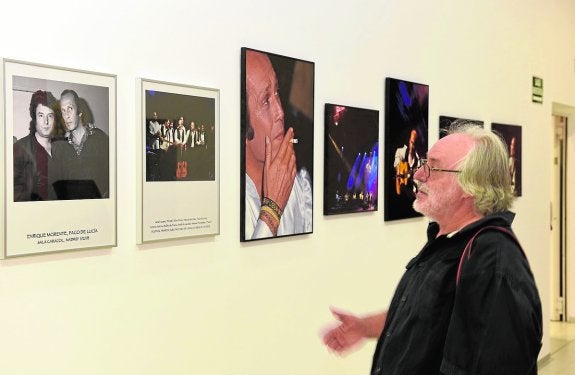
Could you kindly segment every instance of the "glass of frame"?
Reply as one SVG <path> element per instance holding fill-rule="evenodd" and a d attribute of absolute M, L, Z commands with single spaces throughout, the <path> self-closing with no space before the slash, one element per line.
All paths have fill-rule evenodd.
<path fill-rule="evenodd" d="M 522 196 L 522 133 L 521 126 L 498 123 L 491 123 L 491 130 L 501 136 L 507 146 L 509 155 L 509 166 L 512 185 L 515 195 L 518 197 Z"/>
<path fill-rule="evenodd" d="M 412 177 L 421 164 L 421 159 L 426 157 L 428 145 L 428 116 L 429 86 L 422 84 L 391 78 L 386 78 L 385 107 L 385 172 L 384 197 L 384 220 L 388 221 L 421 216 L 412 206 L 415 196 L 416 187 Z"/>
<path fill-rule="evenodd" d="M 2 163 L 2 201 L 5 222 L 2 226 L 2 239 L 5 257 L 11 257 L 80 249 L 115 246 L 117 242 L 116 155 L 116 76 L 112 75 L 3 59 L 1 76 L 3 81 L 2 116 L 4 120 Z"/>
<path fill-rule="evenodd" d="M 220 221 L 219 216 L 219 90 L 143 79 L 137 79 L 138 116 L 137 125 L 140 135 L 137 151 L 139 177 L 137 206 L 139 222 L 137 230 L 137 243 L 198 236 L 219 234 Z"/>
<path fill-rule="evenodd" d="M 372 211 L 377 211 L 378 184 L 379 136 L 379 111 L 332 104 L 325 104 L 325 126 L 324 207 L 324 215 Z"/>
<path fill-rule="evenodd" d="M 314 113 L 314 63 L 302 60 L 246 48 L 241 49 L 241 167 L 240 240 L 247 241 L 308 233 L 313 232 L 313 135 Z"/>

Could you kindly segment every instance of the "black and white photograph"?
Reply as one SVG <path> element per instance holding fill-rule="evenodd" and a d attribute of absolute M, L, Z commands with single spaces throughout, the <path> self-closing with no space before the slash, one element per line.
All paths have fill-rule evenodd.
<path fill-rule="evenodd" d="M 13 76 L 13 132 L 14 202 L 34 201 L 86 199 L 105 199 L 110 197 L 109 170 L 109 114 L 108 101 L 109 93 L 107 87 L 77 84 L 18 76 Z"/>
<path fill-rule="evenodd" d="M 5 85 L 5 150 L 6 170 L 4 174 L 7 218 L 6 223 L 6 256 L 13 256 L 81 248 L 115 245 L 115 220 L 116 216 L 115 185 L 115 76 L 4 60 L 3 65 L 3 76 Z M 46 220 L 57 209 L 60 218 L 70 215 L 63 225 L 58 225 L 60 219 Z M 26 226 L 17 225 L 26 221 Z"/>

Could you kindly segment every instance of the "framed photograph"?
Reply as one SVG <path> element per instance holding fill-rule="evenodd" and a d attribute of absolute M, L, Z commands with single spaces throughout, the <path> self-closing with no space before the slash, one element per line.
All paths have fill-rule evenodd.
<path fill-rule="evenodd" d="M 379 111 L 332 104 L 325 104 L 325 127 L 324 206 L 324 215 L 328 215 L 372 211 L 377 211 L 379 143 Z"/>
<path fill-rule="evenodd" d="M 4 121 L 2 163 L 3 208 L 5 221 L 3 228 L 4 257 L 10 257 L 80 249 L 115 246 L 117 242 L 116 159 L 116 76 L 112 75 L 4 59 L 2 63 L 2 117 Z"/>
<path fill-rule="evenodd" d="M 454 126 L 461 122 L 472 123 L 483 127 L 485 122 L 477 120 L 473 120 L 449 116 L 439 116 L 439 137 L 440 139 L 447 135 L 449 130 L 453 124 Z"/>
<path fill-rule="evenodd" d="M 242 47 L 241 54 L 241 150 L 240 240 L 247 241 L 309 233 L 313 232 L 313 156 L 314 94 L 314 63 L 302 60 Z"/>
<path fill-rule="evenodd" d="M 137 150 L 138 169 L 140 182 L 138 192 L 138 215 L 140 223 L 137 229 L 138 243 L 179 238 L 219 234 L 220 221 L 219 214 L 220 205 L 219 200 L 219 90 L 143 79 L 137 79 L 138 114 L 137 125 L 141 135 Z"/>
<path fill-rule="evenodd" d="M 429 85 L 422 84 L 391 78 L 386 78 L 385 107 L 385 141 L 384 220 L 388 221 L 422 216 L 413 209 L 412 204 L 415 199 L 416 187 L 413 178 L 415 171 L 420 167 L 422 159 L 426 157 L 428 146 L 428 115 Z"/>
<path fill-rule="evenodd" d="M 509 165 L 512 185 L 516 196 L 518 197 L 522 196 L 522 167 L 521 163 L 522 149 L 522 133 L 521 126 L 517 125 L 512 125 L 497 123 L 491 123 L 491 130 L 501 136 L 505 142 L 508 148 L 509 158 Z"/>

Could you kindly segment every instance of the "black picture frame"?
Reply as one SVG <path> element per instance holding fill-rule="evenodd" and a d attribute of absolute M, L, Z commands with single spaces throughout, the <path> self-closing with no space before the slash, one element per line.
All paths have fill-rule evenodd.
<path fill-rule="evenodd" d="M 325 103 L 324 182 L 324 215 L 333 215 L 351 213 L 377 211 L 378 207 L 379 136 L 379 111 L 369 109 Z"/>
<path fill-rule="evenodd" d="M 519 125 L 514 125 L 499 123 L 491 123 L 491 130 L 502 137 L 507 147 L 509 154 L 509 163 L 513 189 L 516 196 L 521 198 L 522 194 L 522 127 Z"/>
<path fill-rule="evenodd" d="M 384 183 L 384 221 L 391 221 L 422 216 L 412 208 L 415 197 L 415 184 L 412 176 L 421 164 L 421 159 L 425 158 L 428 147 L 428 127 L 429 85 L 392 78 L 386 78 L 385 85 L 385 144 Z M 412 137 L 416 138 L 413 145 L 414 156 L 405 160 L 399 160 L 406 158 L 406 154 L 409 150 L 409 142 Z"/>
<path fill-rule="evenodd" d="M 474 120 L 458 117 L 439 115 L 439 139 L 440 139 L 446 136 L 451 126 L 456 123 L 460 122 L 464 122 L 474 124 L 484 128 L 484 122 L 479 120 Z"/>
<path fill-rule="evenodd" d="M 308 61 L 244 47 L 241 50 L 241 96 L 240 219 L 240 238 L 241 242 L 311 233 L 313 232 L 313 191 L 314 85 L 315 63 Z M 272 156 L 269 162 L 278 170 L 276 156 L 285 138 L 289 144 L 285 155 L 294 155 L 296 175 L 290 192 L 282 195 L 289 198 L 281 213 L 282 202 L 277 202 L 280 210 L 270 214 L 279 217 L 279 226 L 276 234 L 260 217 L 267 214 L 261 212 L 263 195 L 268 189 L 263 185 L 265 160 L 266 136 L 270 141 Z M 273 185 L 270 178 L 268 182 L 271 191 L 288 185 L 279 184 Z M 289 128 L 293 129 L 293 137 L 287 137 Z M 278 117 L 271 120 L 272 115 Z"/>

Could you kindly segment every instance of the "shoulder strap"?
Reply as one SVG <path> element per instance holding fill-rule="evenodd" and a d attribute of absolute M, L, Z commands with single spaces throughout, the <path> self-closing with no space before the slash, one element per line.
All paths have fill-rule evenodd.
<path fill-rule="evenodd" d="M 471 238 L 466 245 L 461 255 L 457 271 L 456 280 L 456 285 L 458 285 L 460 277 L 462 267 L 465 257 L 468 261 L 471 256 L 471 250 L 474 242 L 477 236 L 483 232 L 490 230 L 498 231 L 508 235 L 517 245 L 521 251 L 524 257 L 526 258 L 525 252 L 523 250 L 517 238 L 513 232 L 503 227 L 497 226 L 485 226 L 487 227 L 480 228 Z"/>

